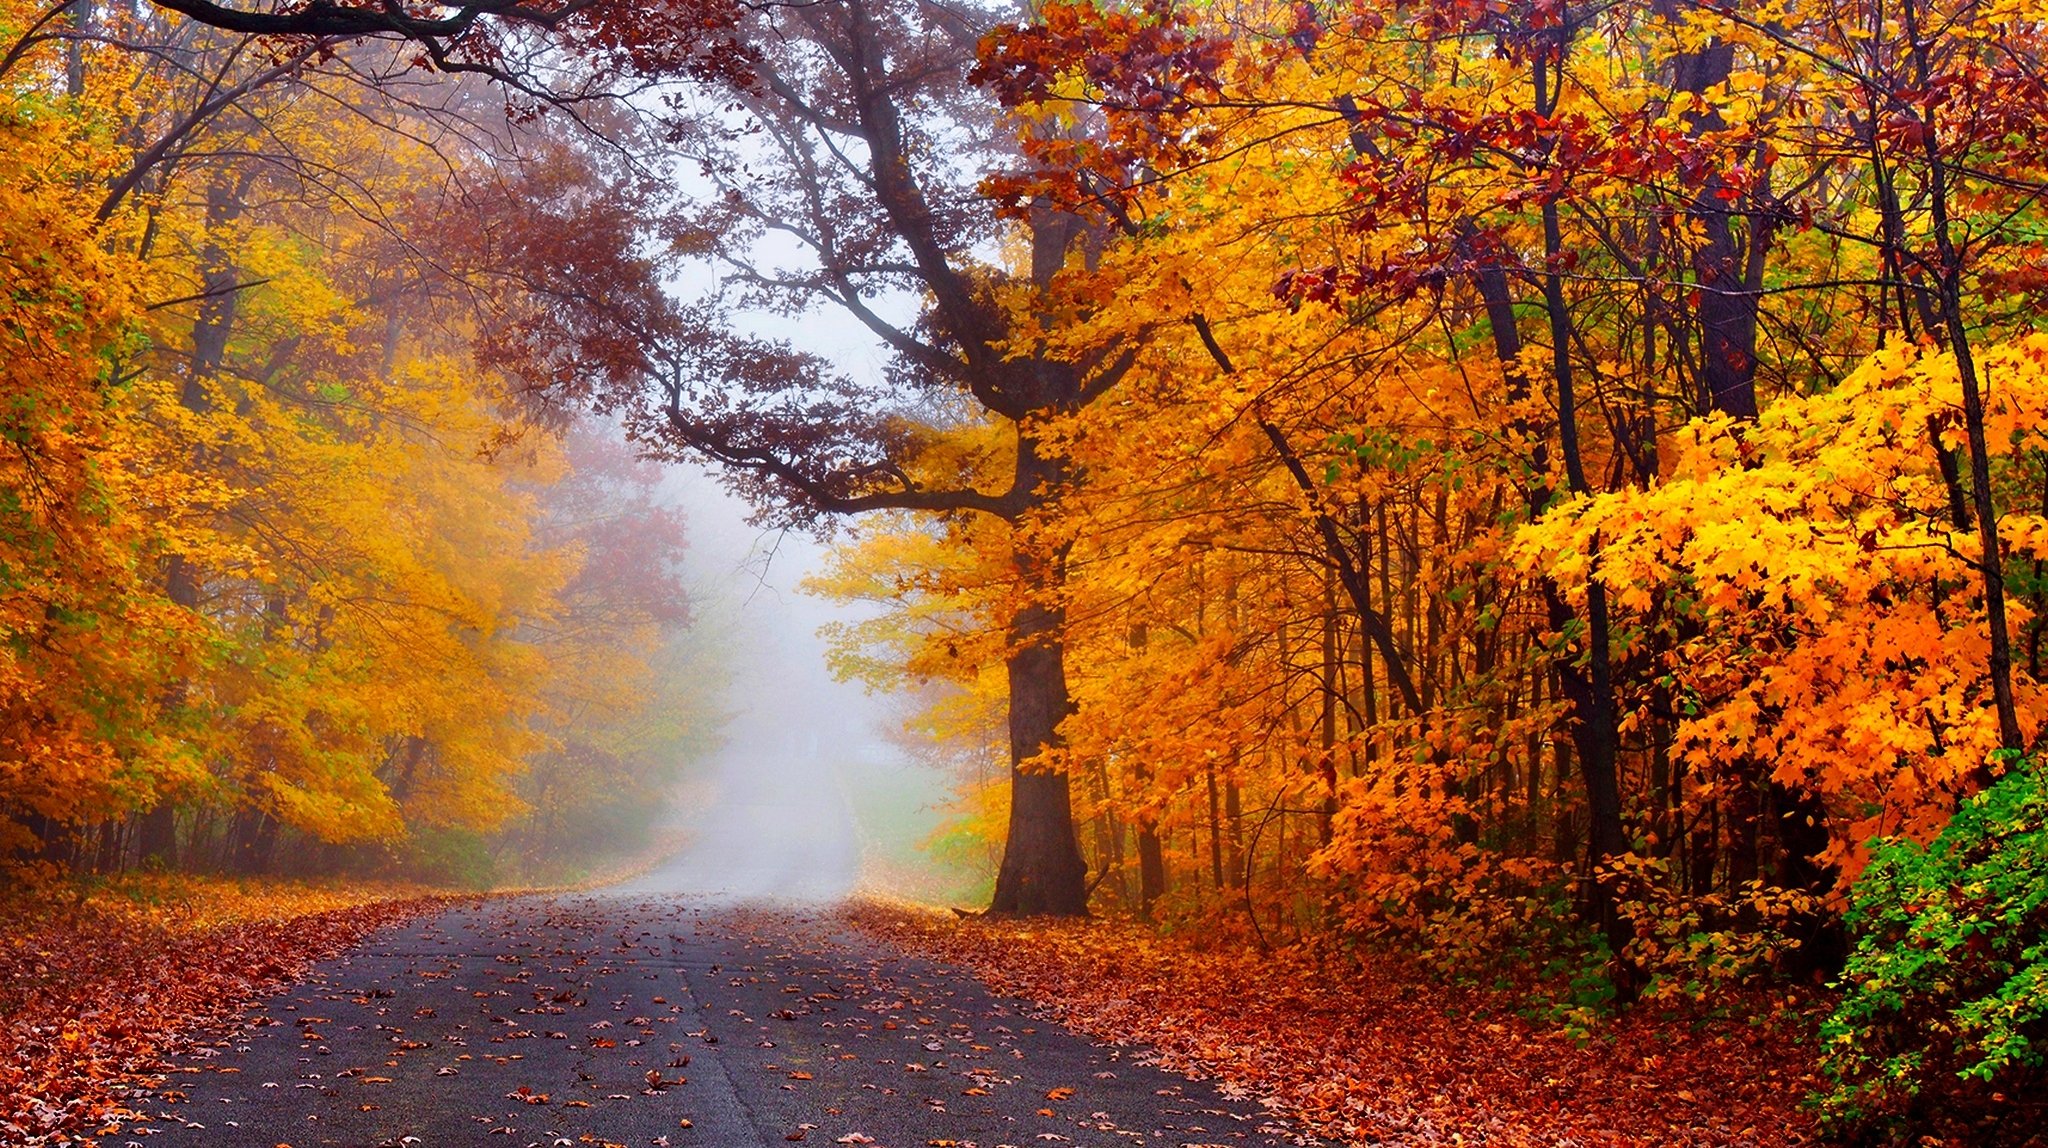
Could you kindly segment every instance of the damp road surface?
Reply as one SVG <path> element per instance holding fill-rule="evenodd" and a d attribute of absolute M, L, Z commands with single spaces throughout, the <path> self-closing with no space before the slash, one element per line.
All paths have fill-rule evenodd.
<path fill-rule="evenodd" d="M 382 933 L 253 1011 L 242 1033 L 187 1060 L 136 1107 L 149 1119 L 101 1141 L 155 1148 L 500 1145 L 754 1148 L 792 1143 L 983 1148 L 1059 1145 L 1276 1145 L 1306 1143 L 1247 1101 L 1149 1065 L 1143 1048 L 1104 1045 L 1032 1016 L 1029 1003 L 994 996 L 967 972 L 904 956 L 834 924 L 830 906 L 854 884 L 859 848 L 838 782 L 797 753 L 777 766 L 737 761 L 691 831 L 689 848 L 654 873 L 600 892 L 486 901 Z"/>

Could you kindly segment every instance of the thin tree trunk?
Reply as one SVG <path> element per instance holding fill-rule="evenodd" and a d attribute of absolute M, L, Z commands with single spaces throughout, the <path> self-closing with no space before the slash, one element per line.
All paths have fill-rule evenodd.
<path fill-rule="evenodd" d="M 1318 767 L 1323 793 L 1318 823 L 1318 840 L 1324 846 L 1330 845 L 1338 805 L 1336 752 L 1338 703 L 1340 695 L 1338 660 L 1338 625 L 1334 568 L 1325 569 L 1323 592 L 1321 701 L 1319 718 L 1320 750 Z"/>
<path fill-rule="evenodd" d="M 1217 771 L 1214 761 L 1210 759 L 1205 766 L 1209 821 L 1209 837 L 1212 878 L 1219 893 L 1227 888 L 1224 875 L 1220 798 Z"/>

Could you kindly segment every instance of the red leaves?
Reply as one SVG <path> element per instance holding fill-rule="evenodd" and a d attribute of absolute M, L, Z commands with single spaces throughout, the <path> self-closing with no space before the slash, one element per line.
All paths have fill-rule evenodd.
<path fill-rule="evenodd" d="M 1346 294 L 1355 294 L 1361 284 L 1361 276 L 1343 274 L 1334 264 L 1316 268 L 1305 268 L 1284 273 L 1272 289 L 1276 296 L 1295 305 L 1304 301 L 1326 304 L 1333 304 L 1340 288 L 1344 289 Z"/>
<path fill-rule="evenodd" d="M 1393 959 L 1375 953 L 1361 969 L 1334 968 L 1296 953 L 1207 952 L 1130 927 L 944 921 L 862 909 L 860 926 L 945 961 L 969 964 L 1000 993 L 1027 996 L 1046 1014 L 1093 1036 L 1152 1044 L 1167 1067 L 1219 1078 L 1226 1090 L 1245 1089 L 1322 1136 L 1367 1143 L 1418 1140 L 1549 1147 L 1559 1143 L 1614 1145 L 1799 1144 L 1812 1139 L 1801 1102 L 1810 1083 L 1811 1058 L 1801 1046 L 1808 1020 L 1780 1010 L 1784 999 L 1759 996 L 1734 1013 L 1763 1023 L 1679 1021 L 1642 1012 L 1620 1019 L 1594 1043 L 1582 1045 L 1519 1018 L 1523 994 L 1451 990 L 1408 973 Z"/>
<path fill-rule="evenodd" d="M 665 0 L 659 3 L 602 3 L 591 6 L 580 20 L 564 28 L 563 37 L 580 55 L 611 69 L 642 77 L 683 76 L 702 81 L 734 81 L 749 85 L 754 82 L 754 54 L 739 40 L 740 5 L 730 0 Z"/>
<path fill-rule="evenodd" d="M 1033 198 L 1046 197 L 1072 209 L 1096 204 L 1118 214 L 1140 169 L 1173 170 L 1199 159 L 1210 141 L 1205 129 L 1185 130 L 1185 120 L 1221 92 L 1219 75 L 1234 49 L 1231 40 L 1194 30 L 1189 20 L 1156 0 L 1137 12 L 1081 3 L 1057 3 L 1040 10 L 1037 25 L 1003 25 L 983 39 L 972 81 L 987 86 L 1006 106 L 1021 107 L 1067 98 L 1095 106 L 1103 112 L 1103 137 L 1091 143 L 1059 138 L 1067 133 L 1031 132 L 1022 142 L 1033 167 L 1028 172 L 999 174 L 984 183 L 983 193 L 1014 211 Z"/>
<path fill-rule="evenodd" d="M 93 904 L 57 906 L 16 903 L 0 913 L 0 1026 L 0 1142 L 47 1136 L 52 1143 L 76 1143 L 132 1118 L 124 1102 L 128 1089 L 148 1082 L 166 1058 L 213 1034 L 235 1028 L 242 1008 L 299 974 L 306 964 L 341 951 L 379 927 L 420 914 L 437 902 L 422 897 L 188 930 Z"/>
<path fill-rule="evenodd" d="M 1082 3 L 1055 3 L 1040 10 L 1037 25 L 1002 25 L 982 41 L 974 81 L 987 85 L 1008 105 L 1047 101 L 1062 78 L 1079 72 L 1111 107 L 1140 108 L 1152 94 L 1154 108 L 1183 102 L 1189 91 L 1216 92 L 1216 74 L 1232 49 L 1229 41 L 1191 31 L 1188 20 L 1156 2 L 1137 12 Z"/>

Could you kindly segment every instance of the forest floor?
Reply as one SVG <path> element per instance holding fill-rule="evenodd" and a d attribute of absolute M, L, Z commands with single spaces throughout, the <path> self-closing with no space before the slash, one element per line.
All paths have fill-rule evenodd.
<path fill-rule="evenodd" d="M 973 971 L 997 996 L 1027 999 L 1029 1013 L 1099 1040 L 1147 1047 L 1142 1057 L 1166 1070 L 1208 1079 L 1225 1099 L 1262 1107 L 1313 1134 L 1348 1143 L 1539 1145 L 1798 1145 L 1816 1139 L 1802 1100 L 1814 1085 L 1811 1050 L 1819 1003 L 1806 996 L 1754 993 L 1710 1013 L 1643 1006 L 1577 1037 L 1512 992 L 1446 986 L 1392 959 L 1345 967 L 1285 952 L 1268 956 L 1112 921 L 1054 925 L 962 919 L 869 900 L 850 904 L 810 926 L 821 939 L 849 926 L 891 949 Z M 0 1143 L 61 1143 L 120 1123 L 127 1103 L 170 1062 L 204 1054 L 248 1021 L 248 1009 L 386 926 L 416 922 L 476 898 L 391 885 L 246 883 L 165 876 L 141 876 L 0 903 Z"/>
<path fill-rule="evenodd" d="M 1350 1143 L 1652 1146 L 1801 1145 L 1817 1140 L 1802 1100 L 1816 1085 L 1812 1042 L 1822 1007 L 1807 996 L 1755 992 L 1710 1011 L 1640 1006 L 1586 1034 L 1524 1017 L 1530 997 L 1518 992 L 1449 987 L 1394 959 L 1341 968 L 1294 954 L 1200 947 L 1188 936 L 1164 936 L 1140 925 L 1100 921 L 1056 925 L 960 918 L 870 901 L 845 910 L 852 926 L 905 950 L 971 969 L 999 995 L 1030 999 L 1033 1014 L 1101 1039 L 1147 1045 L 1161 1067 L 1215 1080 L 1227 1096 L 1250 1098 L 1319 1135 Z"/>
<path fill-rule="evenodd" d="M 124 1114 L 123 1096 L 158 1077 L 163 1063 L 242 1025 L 247 1006 L 299 980 L 313 964 L 343 953 L 381 929 L 487 896 L 592 888 L 626 881 L 652 870 L 684 846 L 679 834 L 662 833 L 643 849 L 565 884 L 466 892 L 391 881 L 233 879 L 174 873 L 129 873 L 116 878 L 47 882 L 0 897 L 0 1145 L 32 1137 L 88 1133 Z"/>
<path fill-rule="evenodd" d="M 164 1060 L 241 1021 L 245 1007 L 300 977 L 312 963 L 342 953 L 382 926 L 408 920 L 465 898 L 392 884 L 256 882 L 140 874 L 109 882 L 41 887 L 0 900 L 0 1143 L 32 1142 L 53 1132 L 89 1133 L 121 1112 L 126 1088 L 150 1078 Z"/>

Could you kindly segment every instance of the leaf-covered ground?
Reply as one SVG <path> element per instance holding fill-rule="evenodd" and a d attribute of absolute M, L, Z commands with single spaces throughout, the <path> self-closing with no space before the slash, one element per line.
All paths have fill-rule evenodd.
<path fill-rule="evenodd" d="M 1338 971 L 1297 956 L 1208 950 L 1131 925 L 1100 922 L 1055 925 L 947 918 L 869 903 L 848 911 L 856 926 L 904 947 L 974 969 L 997 991 L 1034 1000 L 1045 1016 L 1097 1037 L 1148 1044 L 1165 1066 L 1218 1080 L 1320 1134 L 1354 1143 L 1484 1144 L 1549 1148 L 1559 1145 L 1798 1145 L 1815 1140 L 1802 1100 L 1811 1087 L 1812 1006 L 1760 994 L 1717 1016 L 1681 1016 L 1640 1007 L 1583 1042 L 1521 1018 L 1516 995 L 1449 988 L 1392 965 Z"/>
<path fill-rule="evenodd" d="M 140 875 L 93 889 L 43 890 L 0 903 L 0 1144 L 74 1143 L 122 1121 L 127 1090 L 152 1077 L 165 1059 L 236 1023 L 243 1008 L 299 976 L 308 964 L 347 949 L 376 928 L 422 914 L 445 900 L 391 887 L 257 884 Z"/>

